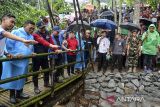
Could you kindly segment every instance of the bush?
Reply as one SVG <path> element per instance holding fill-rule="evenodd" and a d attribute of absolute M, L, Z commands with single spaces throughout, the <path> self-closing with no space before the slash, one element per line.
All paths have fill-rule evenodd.
<path fill-rule="evenodd" d="M 47 13 L 45 10 L 39 10 L 34 7 L 33 7 L 30 5 L 22 2 L 18 0 L 5 0 L 5 2 L 0 2 L 0 18 L 3 14 L 10 13 L 16 16 L 16 25 L 17 27 L 21 27 L 25 21 L 30 19 L 34 21 L 35 22 L 37 22 L 38 21 L 40 16 L 44 16 L 48 14 Z"/>

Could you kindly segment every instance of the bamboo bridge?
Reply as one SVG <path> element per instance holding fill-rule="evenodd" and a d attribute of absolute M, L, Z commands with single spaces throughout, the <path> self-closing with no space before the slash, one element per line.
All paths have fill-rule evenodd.
<path fill-rule="evenodd" d="M 24 87 L 24 93 L 28 94 L 31 97 L 28 99 L 24 100 L 18 99 L 18 103 L 16 104 L 14 104 L 10 103 L 9 98 L 9 92 L 8 90 L 0 89 L 0 104 L 4 105 L 4 107 L 50 107 L 57 103 L 58 102 L 60 103 L 65 101 L 65 100 L 73 95 L 79 88 L 83 88 L 84 82 L 84 78 L 86 74 L 90 71 L 90 67 L 86 67 L 88 68 L 82 70 L 82 72 L 69 78 L 63 80 L 63 83 L 57 83 L 51 82 L 52 80 L 50 79 L 52 86 L 51 88 L 45 88 L 44 89 L 42 76 L 39 77 L 39 87 L 42 92 L 39 94 L 35 94 L 34 91 L 34 87 L 31 79 L 29 78 L 32 76 L 44 73 L 49 72 L 52 74 L 54 73 L 56 69 L 60 68 L 64 68 L 70 65 L 78 63 L 82 63 L 84 61 L 78 61 L 80 62 L 76 62 L 65 64 L 51 68 L 46 69 L 35 72 L 32 72 L 32 70 L 27 74 L 5 79 L 4 80 L 0 80 L 0 84 L 2 84 L 20 79 L 25 78 L 27 78 L 27 81 Z M 57 53 L 51 52 L 53 53 L 47 53 L 39 54 L 32 56 L 26 56 L 22 58 L 14 58 L 10 59 L 6 58 L 0 59 L 0 61 L 4 62 L 5 61 L 17 60 L 24 59 L 30 59 L 34 57 L 38 57 L 52 55 Z M 65 51 L 61 52 L 64 53 L 65 53 Z M 31 64 L 30 65 L 31 67 Z"/>

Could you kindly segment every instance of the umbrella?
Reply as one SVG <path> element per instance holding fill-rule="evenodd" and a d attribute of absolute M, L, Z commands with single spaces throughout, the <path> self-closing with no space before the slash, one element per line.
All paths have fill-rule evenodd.
<path fill-rule="evenodd" d="M 114 29 L 118 28 L 117 27 L 116 23 L 110 20 L 106 19 L 97 19 L 91 22 L 91 26 L 94 27 L 105 29 L 110 29 L 110 30 Z"/>
<path fill-rule="evenodd" d="M 76 21 L 75 21 L 71 23 L 67 29 L 67 31 L 78 31 L 82 25 L 82 24 L 81 20 L 78 20 L 78 26 Z M 84 24 L 85 29 L 90 29 L 91 28 L 89 24 L 90 23 L 88 23 L 85 21 L 83 21 L 83 26 Z"/>
<path fill-rule="evenodd" d="M 134 30 L 140 30 L 140 27 L 137 25 L 133 23 L 129 22 L 125 22 L 121 24 L 120 23 L 120 27 L 124 29 L 131 30 L 131 31 Z"/>
<path fill-rule="evenodd" d="M 106 11 L 105 11 L 100 14 L 100 17 L 105 17 L 112 16 L 113 17 L 114 16 L 114 12 L 110 10 Z"/>
<path fill-rule="evenodd" d="M 139 22 L 141 22 L 147 26 L 148 26 L 153 23 L 152 22 L 150 19 L 145 18 L 141 18 L 140 17 Z"/>

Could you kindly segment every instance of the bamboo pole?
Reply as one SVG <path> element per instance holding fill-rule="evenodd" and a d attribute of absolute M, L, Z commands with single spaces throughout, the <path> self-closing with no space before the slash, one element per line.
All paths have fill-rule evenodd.
<path fill-rule="evenodd" d="M 78 61 L 80 62 L 75 62 L 67 64 L 62 65 L 55 67 L 55 69 L 52 68 L 51 70 L 51 68 L 42 70 L 40 71 L 30 73 L 21 75 L 14 77 L 1 80 L 0 79 L 0 84 L 2 84 L 13 81 L 17 80 L 31 76 L 37 75 L 41 73 L 51 72 L 53 70 L 65 67 L 65 66 L 69 66 L 77 63 L 82 63 L 82 61 Z"/>

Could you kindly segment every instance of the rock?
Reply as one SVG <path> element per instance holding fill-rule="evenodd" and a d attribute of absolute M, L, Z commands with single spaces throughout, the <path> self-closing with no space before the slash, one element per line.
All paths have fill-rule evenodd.
<path fill-rule="evenodd" d="M 134 102 L 130 103 L 129 103 L 128 107 L 136 107 L 136 103 Z"/>
<path fill-rule="evenodd" d="M 149 86 L 153 83 L 144 81 L 141 83 L 145 86 Z"/>
<path fill-rule="evenodd" d="M 107 82 L 111 79 L 110 76 L 107 76 L 105 79 L 106 83 Z"/>
<path fill-rule="evenodd" d="M 84 81 L 86 82 L 84 83 L 88 84 L 92 84 L 97 83 L 97 80 L 95 79 L 89 79 Z"/>
<path fill-rule="evenodd" d="M 92 105 L 89 107 L 99 107 L 96 105 Z"/>
<path fill-rule="evenodd" d="M 146 82 L 151 82 L 150 76 L 145 76 L 144 79 Z"/>
<path fill-rule="evenodd" d="M 138 79 L 138 77 L 132 74 L 128 74 L 127 73 L 126 78 L 134 79 Z"/>
<path fill-rule="evenodd" d="M 98 72 L 96 75 L 99 77 L 100 77 L 104 74 L 102 72 Z"/>
<path fill-rule="evenodd" d="M 138 88 L 133 84 L 131 83 L 127 83 L 126 85 L 125 83 L 125 87 L 131 88 L 135 90 Z"/>
<path fill-rule="evenodd" d="M 128 83 L 130 81 L 126 78 L 124 78 L 120 81 L 124 83 Z"/>
<path fill-rule="evenodd" d="M 109 85 L 105 82 L 99 84 L 104 88 L 108 86 Z"/>
<path fill-rule="evenodd" d="M 99 83 L 94 83 L 96 84 L 92 84 L 92 88 L 93 87 L 97 89 L 99 89 L 100 85 Z"/>
<path fill-rule="evenodd" d="M 85 99 L 89 100 L 93 99 L 91 100 L 98 100 L 99 98 L 99 96 L 97 96 L 89 94 L 85 94 Z"/>
<path fill-rule="evenodd" d="M 105 81 L 106 76 L 104 76 L 97 78 L 97 80 L 99 83 L 103 83 L 101 82 Z"/>
<path fill-rule="evenodd" d="M 102 98 L 99 102 L 99 107 L 113 107 L 109 104 L 108 103 L 106 100 L 102 100 Z"/>
<path fill-rule="evenodd" d="M 93 79 L 97 78 L 97 75 L 90 74 L 92 75 L 87 75 L 86 77 L 87 81 L 89 79 Z"/>
<path fill-rule="evenodd" d="M 153 82 L 154 85 L 160 87 L 160 82 Z"/>
<path fill-rule="evenodd" d="M 122 89 L 124 89 L 124 83 L 118 83 L 118 87 Z"/>
<path fill-rule="evenodd" d="M 135 94 L 135 90 L 132 88 L 125 87 L 124 91 L 125 89 L 125 95 L 130 95 Z"/>
<path fill-rule="evenodd" d="M 107 93 L 104 91 L 100 91 L 100 95 L 102 99 L 106 99 L 107 97 Z"/>
<path fill-rule="evenodd" d="M 111 73 L 109 72 L 105 72 L 105 74 L 103 75 L 107 76 Z"/>
<path fill-rule="evenodd" d="M 137 87 L 141 86 L 140 85 L 140 84 L 138 80 L 139 79 L 134 79 L 130 81 Z"/>
<path fill-rule="evenodd" d="M 112 79 L 111 79 L 108 84 L 108 87 L 111 88 L 116 87 L 116 84 L 114 80 Z"/>
<path fill-rule="evenodd" d="M 75 105 L 76 107 L 75 102 L 70 102 L 65 106 L 63 107 L 75 107 Z"/>
<path fill-rule="evenodd" d="M 143 91 L 144 89 L 144 85 L 142 85 L 139 87 L 139 91 Z"/>
<path fill-rule="evenodd" d="M 151 107 L 151 102 L 147 101 L 144 100 L 142 103 L 142 107 Z"/>
<path fill-rule="evenodd" d="M 124 90 L 118 87 L 117 86 L 116 92 L 120 94 L 124 94 Z"/>
<path fill-rule="evenodd" d="M 116 89 L 116 87 L 112 88 L 105 88 L 101 90 L 104 91 L 108 93 L 110 92 L 114 92 Z"/>
<path fill-rule="evenodd" d="M 120 73 L 116 73 L 115 76 L 115 78 L 121 79 L 122 77 Z"/>

